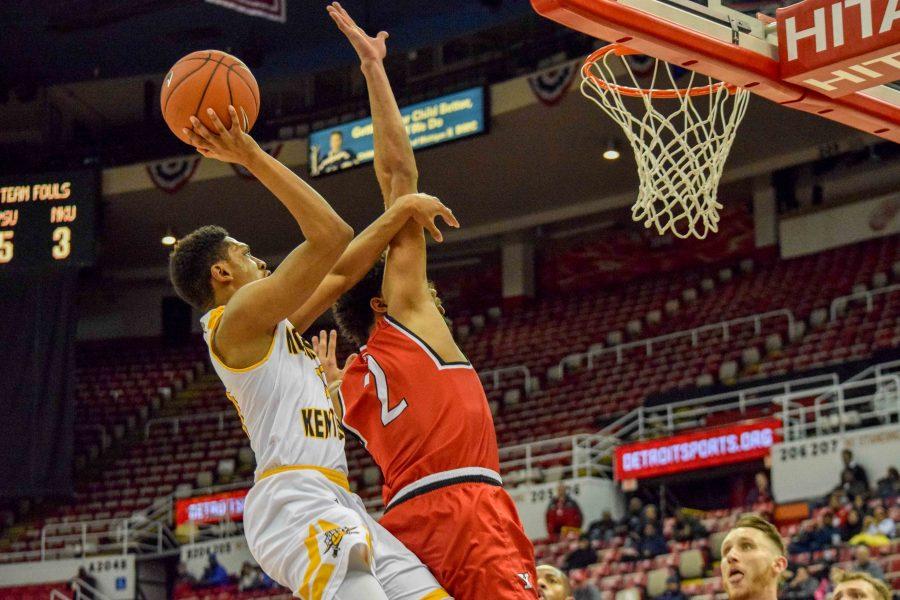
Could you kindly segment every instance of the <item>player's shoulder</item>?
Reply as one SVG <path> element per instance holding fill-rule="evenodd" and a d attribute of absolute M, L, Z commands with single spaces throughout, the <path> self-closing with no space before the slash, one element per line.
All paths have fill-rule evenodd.
<path fill-rule="evenodd" d="M 397 346 L 414 352 L 441 370 L 449 368 L 461 368 L 472 369 L 471 364 L 463 357 L 457 360 L 444 358 L 435 345 L 434 340 L 429 341 L 428 336 L 417 332 L 407 324 L 400 321 L 395 316 L 387 315 L 382 319 L 384 330 L 384 338 Z M 451 338 L 450 343 L 456 344 Z"/>

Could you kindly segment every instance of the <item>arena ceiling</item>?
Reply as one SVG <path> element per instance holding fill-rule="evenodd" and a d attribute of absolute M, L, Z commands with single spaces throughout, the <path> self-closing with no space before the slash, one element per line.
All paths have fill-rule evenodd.
<path fill-rule="evenodd" d="M 0 4 L 0 57 L 0 85 L 13 89 L 90 80 L 163 73 L 180 57 L 197 49 L 212 47 L 227 50 L 242 57 L 259 77 L 326 69 L 347 59 L 348 48 L 325 13 L 325 0 L 287 0 L 287 20 L 284 24 L 257 17 L 252 17 L 200 0 L 3 0 Z M 445 0 L 438 2 L 347 0 L 344 4 L 364 26 L 391 31 L 393 51 L 422 47 L 472 31 L 507 22 L 531 11 L 528 3 L 497 0 Z"/>

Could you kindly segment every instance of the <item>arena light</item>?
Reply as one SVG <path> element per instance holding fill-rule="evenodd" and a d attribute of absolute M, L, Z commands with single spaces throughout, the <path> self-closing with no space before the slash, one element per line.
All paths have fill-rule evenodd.
<path fill-rule="evenodd" d="M 174 246 L 177 241 L 177 239 L 170 228 L 162 238 L 161 243 L 165 246 L 169 247 Z"/>
<path fill-rule="evenodd" d="M 620 152 L 618 149 L 618 144 L 614 139 L 610 139 L 607 146 L 606 150 L 602 154 L 603 158 L 607 160 L 617 160 L 620 156 Z"/>

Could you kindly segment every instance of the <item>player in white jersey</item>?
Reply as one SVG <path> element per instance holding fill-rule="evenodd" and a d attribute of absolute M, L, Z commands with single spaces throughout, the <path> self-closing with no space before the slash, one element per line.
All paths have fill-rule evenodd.
<path fill-rule="evenodd" d="M 373 266 L 391 239 L 412 218 L 440 237 L 434 222 L 437 216 L 456 226 L 452 213 L 437 200 L 423 195 L 404 196 L 398 209 L 388 211 L 351 242 L 352 230 L 315 191 L 281 163 L 260 149 L 253 139 L 241 130 L 238 115 L 230 106 L 233 128 L 227 130 L 215 114 L 210 114 L 217 130 L 214 134 L 194 119 L 190 138 L 202 156 L 242 164 L 281 201 L 297 222 L 306 240 L 286 257 L 274 274 L 242 244 L 218 227 L 206 225 L 180 240 L 170 257 L 170 276 L 179 296 L 205 312 L 202 323 L 212 362 L 238 412 L 257 459 L 256 482 L 246 498 L 244 518 L 246 538 L 252 554 L 271 577 L 303 599 L 364 599 L 433 600 L 449 597 L 419 560 L 367 515 L 361 500 L 349 491 L 343 436 L 317 356 L 300 334 Z"/>

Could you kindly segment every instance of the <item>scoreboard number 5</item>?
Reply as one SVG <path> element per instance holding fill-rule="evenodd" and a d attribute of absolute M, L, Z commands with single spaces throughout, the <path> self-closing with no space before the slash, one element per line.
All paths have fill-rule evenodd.
<path fill-rule="evenodd" d="M 52 239 L 55 243 L 51 250 L 52 257 L 57 260 L 62 260 L 68 257 L 71 252 L 71 231 L 69 227 L 65 226 L 61 226 L 56 228 L 53 232 Z"/>
<path fill-rule="evenodd" d="M 14 231 L 0 231 L 0 264 L 8 263 L 12 260 L 14 253 L 14 246 L 12 241 L 14 236 Z"/>

